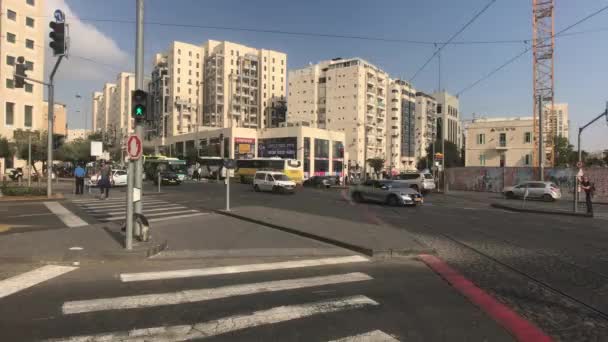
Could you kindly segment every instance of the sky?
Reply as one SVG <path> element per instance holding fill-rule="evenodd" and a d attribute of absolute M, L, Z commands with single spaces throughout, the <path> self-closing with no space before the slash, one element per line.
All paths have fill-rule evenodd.
<path fill-rule="evenodd" d="M 197 0 L 145 0 L 145 17 L 144 42 L 146 75 L 151 70 L 153 54 L 165 51 L 173 40 L 201 44 L 210 39 L 231 41 L 258 48 L 274 49 L 288 54 L 288 69 L 300 68 L 312 63 L 337 57 L 361 57 L 383 69 L 392 76 L 409 80 L 434 52 L 434 44 L 425 44 L 252 32 L 240 30 L 178 27 L 152 24 L 156 22 L 357 36 L 428 42 L 445 42 L 491 0 L 360 0 L 304 1 L 282 0 L 227 0 L 219 1 Z M 56 8 L 64 9 L 70 24 L 71 57 L 60 66 L 56 79 L 56 99 L 68 105 L 69 127 L 78 128 L 91 124 L 91 93 L 102 89 L 104 82 L 114 82 L 119 71 L 134 71 L 135 24 L 111 22 L 106 20 L 131 21 L 135 20 L 135 0 L 47 0 L 47 13 L 50 17 Z M 528 47 L 532 36 L 532 0 L 498 0 L 454 40 L 459 42 L 510 40 L 518 42 L 494 44 L 467 44 L 447 45 L 441 52 L 440 65 L 435 57 L 412 81 L 415 89 L 429 93 L 437 90 L 441 78 L 441 89 L 456 94 Z M 608 35 L 608 10 L 568 31 L 581 33 L 556 38 L 555 61 L 555 102 L 569 102 L 571 141 L 576 145 L 576 129 L 604 111 L 608 98 L 605 92 L 608 71 L 606 39 Z M 464 119 L 476 117 L 532 116 L 532 56 L 529 52 L 478 85 L 460 94 L 460 110 Z M 556 32 L 608 4 L 605 0 L 556 0 L 555 23 Z M 592 151 L 608 149 L 608 124 L 603 120 L 585 130 L 582 147 Z M 53 60 L 47 50 L 47 74 Z"/>

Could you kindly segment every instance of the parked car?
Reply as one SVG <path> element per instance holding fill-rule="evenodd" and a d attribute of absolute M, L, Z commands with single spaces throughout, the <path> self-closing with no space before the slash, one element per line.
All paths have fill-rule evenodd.
<path fill-rule="evenodd" d="M 393 206 L 403 206 L 401 205 L 414 206 L 423 203 L 423 199 L 420 193 L 416 190 L 411 188 L 409 184 L 397 181 L 389 180 L 367 180 L 366 182 L 350 187 L 351 196 L 355 201 L 360 202 L 369 200 L 384 203 Z"/>
<path fill-rule="evenodd" d="M 322 187 L 329 188 L 332 186 L 338 185 L 339 183 L 339 177 L 337 176 L 314 176 L 309 178 L 303 182 L 303 186 L 314 187 Z"/>
<path fill-rule="evenodd" d="M 522 197 L 541 199 L 547 201 L 554 201 L 561 198 L 561 192 L 558 186 L 551 182 L 529 181 L 528 182 L 524 182 L 511 187 L 506 187 L 502 190 L 505 197 L 510 199 L 515 198 L 524 198 Z"/>
<path fill-rule="evenodd" d="M 436 188 L 435 180 L 432 174 L 425 172 L 408 172 L 406 173 L 402 173 L 398 175 L 393 177 L 393 181 L 394 180 L 401 183 L 408 184 L 412 188 L 420 192 L 428 192 Z"/>
<path fill-rule="evenodd" d="M 115 169 L 112 170 L 111 178 L 111 182 L 113 186 L 126 186 L 127 184 L 127 171 L 123 170 Z M 99 174 L 95 174 L 90 177 L 88 186 L 94 187 L 97 186 L 100 176 Z"/>
<path fill-rule="evenodd" d="M 256 171 L 253 181 L 253 188 L 256 192 L 263 191 L 271 191 L 281 193 L 291 193 L 295 192 L 296 183 L 283 173 L 276 171 Z"/>
<path fill-rule="evenodd" d="M 160 174 L 161 184 L 165 185 L 169 184 L 170 185 L 178 185 L 182 183 L 178 174 L 175 172 L 168 170 L 164 171 L 161 171 Z M 153 181 L 154 185 L 158 185 L 158 177 L 155 177 Z"/>

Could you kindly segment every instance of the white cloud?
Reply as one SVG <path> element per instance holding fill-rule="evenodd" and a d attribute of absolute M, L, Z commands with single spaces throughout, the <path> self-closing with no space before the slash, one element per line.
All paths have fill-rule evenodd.
<path fill-rule="evenodd" d="M 64 0 L 47 0 L 46 14 L 52 19 L 55 9 L 62 9 L 65 13 L 69 26 L 70 42 L 69 59 L 63 61 L 57 75 L 57 78 L 73 80 L 111 82 L 119 71 L 127 71 L 131 69 L 132 59 L 129 54 L 122 50 L 113 39 L 109 37 L 90 24 L 80 21 L 77 15 L 70 8 Z M 45 45 L 46 50 L 45 59 L 46 74 L 50 73 L 55 62 L 52 52 L 48 46 L 49 38 L 47 33 Z M 85 60 L 79 57 L 88 58 L 107 65 L 114 66 L 120 70 Z M 70 67 L 65 66 L 68 62 Z"/>

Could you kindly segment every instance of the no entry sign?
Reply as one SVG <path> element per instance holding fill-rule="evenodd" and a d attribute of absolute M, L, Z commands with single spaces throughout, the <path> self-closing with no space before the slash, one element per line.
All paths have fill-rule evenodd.
<path fill-rule="evenodd" d="M 130 135 L 127 141 L 127 151 L 128 157 L 132 160 L 137 160 L 141 157 L 143 148 L 142 143 L 140 139 L 137 135 Z"/>

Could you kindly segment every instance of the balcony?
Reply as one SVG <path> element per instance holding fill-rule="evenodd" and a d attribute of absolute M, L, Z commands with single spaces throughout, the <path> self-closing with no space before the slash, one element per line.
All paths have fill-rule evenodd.
<path fill-rule="evenodd" d="M 508 149 L 507 142 L 505 141 L 499 141 L 496 145 L 496 150 L 506 150 Z"/>

